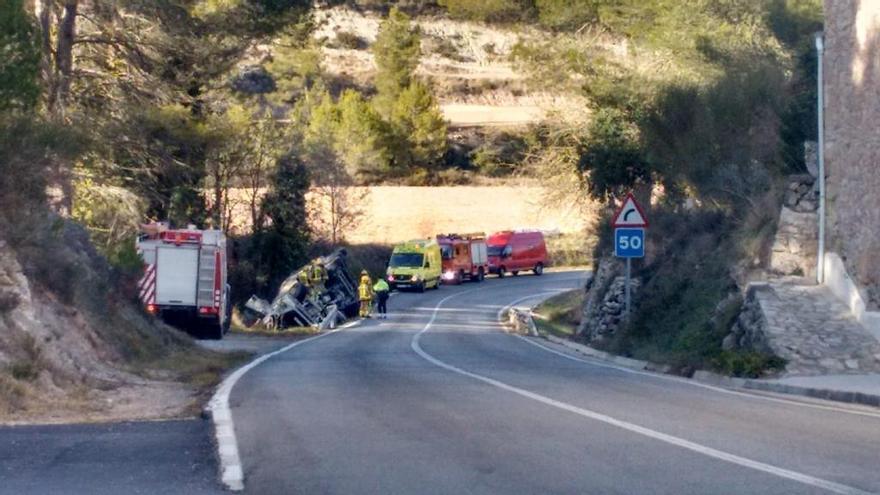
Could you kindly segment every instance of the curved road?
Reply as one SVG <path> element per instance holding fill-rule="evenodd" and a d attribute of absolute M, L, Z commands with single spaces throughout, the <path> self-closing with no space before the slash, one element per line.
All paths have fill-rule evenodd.
<path fill-rule="evenodd" d="M 392 317 L 386 321 L 369 320 L 366 324 L 312 341 L 266 361 L 243 377 L 232 391 L 231 402 L 248 493 L 507 494 L 521 493 L 660 494 L 775 494 L 880 493 L 880 411 L 737 393 L 658 376 L 617 369 L 570 354 L 541 341 L 500 333 L 496 314 L 509 303 L 532 303 L 552 292 L 582 286 L 583 271 L 485 281 L 421 294 L 400 294 L 391 300 Z"/>

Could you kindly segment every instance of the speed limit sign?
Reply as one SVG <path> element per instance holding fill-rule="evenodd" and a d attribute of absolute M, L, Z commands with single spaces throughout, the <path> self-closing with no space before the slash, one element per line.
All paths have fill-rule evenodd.
<path fill-rule="evenodd" d="M 642 228 L 617 228 L 615 231 L 614 248 L 615 246 L 615 256 L 621 258 L 643 258 L 645 254 L 645 230 Z"/>

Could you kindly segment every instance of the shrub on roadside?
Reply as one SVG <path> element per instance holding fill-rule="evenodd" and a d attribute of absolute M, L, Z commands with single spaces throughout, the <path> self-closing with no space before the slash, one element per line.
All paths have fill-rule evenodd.
<path fill-rule="evenodd" d="M 745 378 L 759 378 L 775 372 L 783 371 L 787 362 L 778 356 L 768 355 L 762 353 L 745 351 L 722 351 L 719 356 L 712 360 L 713 367 L 720 373 L 731 376 Z"/>

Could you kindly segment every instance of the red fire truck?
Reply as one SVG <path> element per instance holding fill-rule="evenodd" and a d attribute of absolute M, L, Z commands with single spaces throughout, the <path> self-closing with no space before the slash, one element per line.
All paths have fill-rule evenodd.
<path fill-rule="evenodd" d="M 158 316 L 168 323 L 207 338 L 220 339 L 229 327 L 230 316 L 229 287 L 227 283 L 227 264 L 226 239 L 221 230 L 198 230 L 193 227 L 178 230 L 170 229 L 166 223 L 155 223 L 142 226 L 142 232 L 135 245 L 145 264 L 144 274 L 138 285 L 140 298 L 148 312 Z"/>
<path fill-rule="evenodd" d="M 437 241 L 441 248 L 442 264 L 442 281 L 447 284 L 459 284 L 466 279 L 478 282 L 482 281 L 488 271 L 487 247 L 485 234 L 481 233 L 471 234 L 453 234 L 437 235 Z"/>

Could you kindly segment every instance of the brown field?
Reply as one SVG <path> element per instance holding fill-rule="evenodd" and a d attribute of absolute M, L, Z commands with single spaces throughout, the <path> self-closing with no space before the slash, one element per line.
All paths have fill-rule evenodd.
<path fill-rule="evenodd" d="M 454 186 L 432 187 L 378 186 L 368 188 L 369 192 L 363 206 L 364 213 L 360 225 L 351 232 L 346 233 L 345 239 L 352 243 L 388 243 L 430 236 L 440 233 L 491 232 L 508 229 L 538 229 L 566 234 L 584 231 L 591 219 L 570 205 L 546 205 L 544 187 L 530 185 L 508 186 Z M 235 208 L 234 220 L 235 230 L 245 232 L 249 229 L 247 209 L 243 204 Z M 233 197 L 243 200 L 240 190 Z"/>

